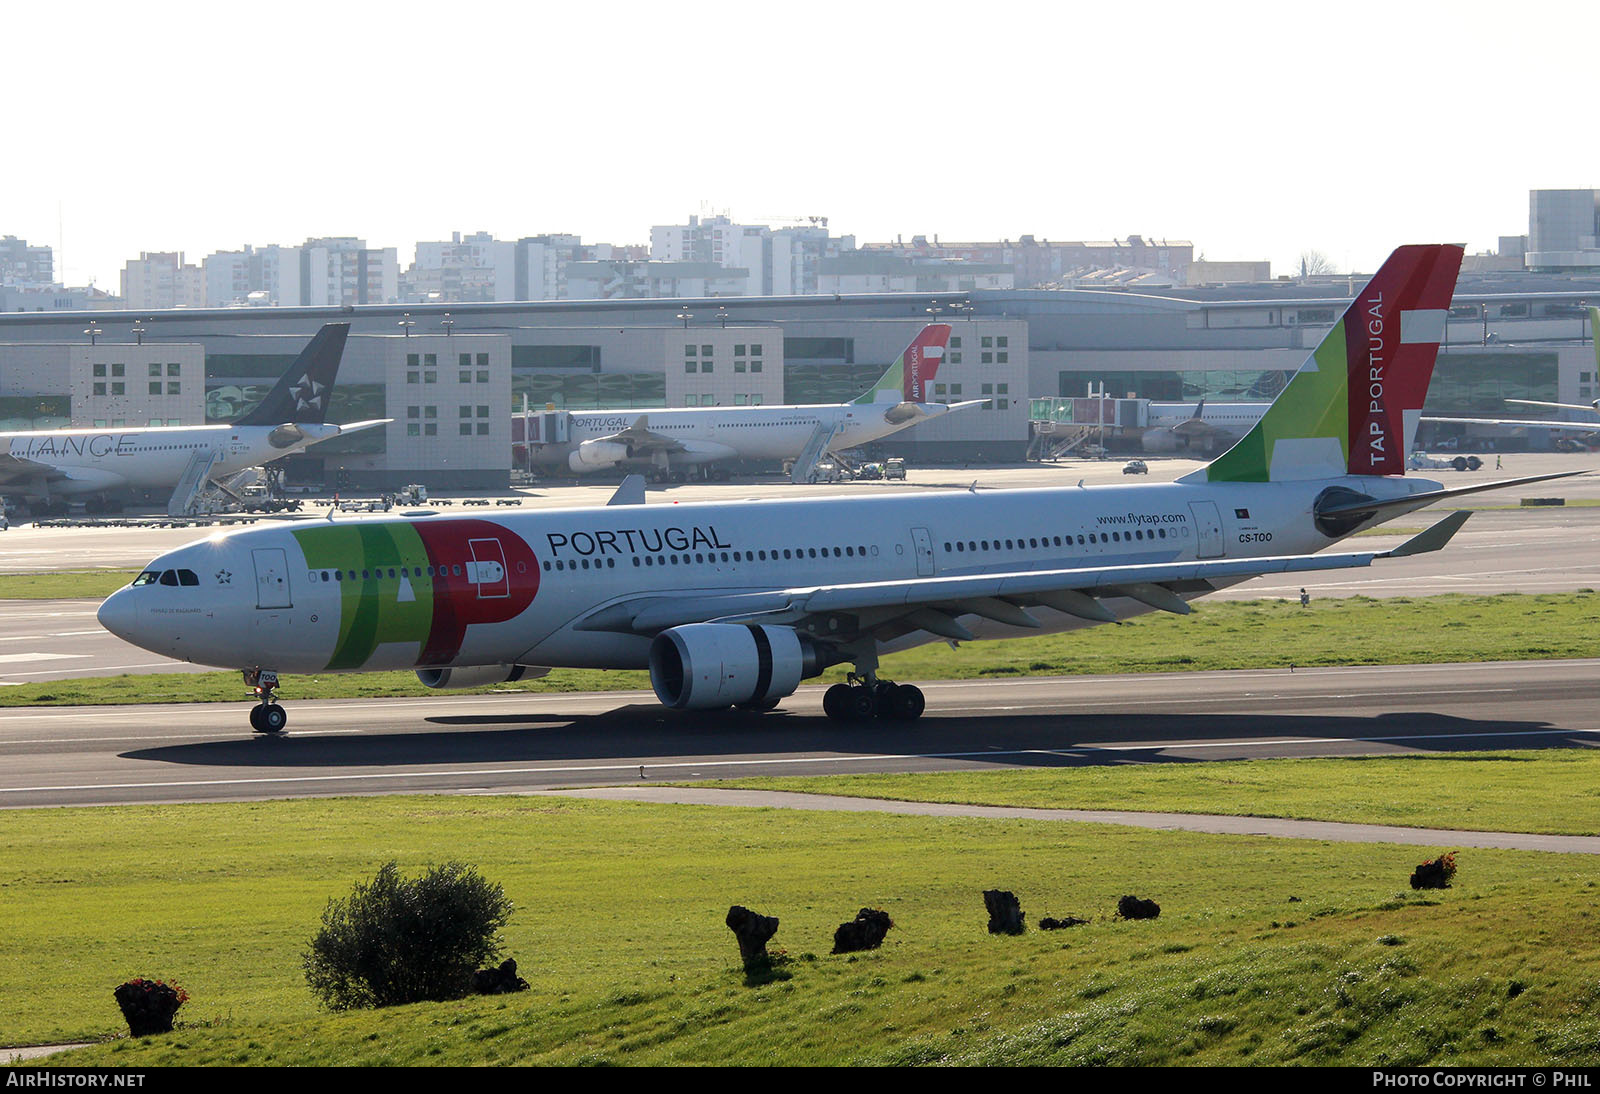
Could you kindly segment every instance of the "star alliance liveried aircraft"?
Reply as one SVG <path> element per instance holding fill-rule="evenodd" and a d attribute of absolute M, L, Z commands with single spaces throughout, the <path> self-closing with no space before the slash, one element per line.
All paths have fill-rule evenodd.
<path fill-rule="evenodd" d="M 430 516 L 229 531 L 167 553 L 103 603 L 98 618 L 108 630 L 147 650 L 196 663 L 240 669 L 259 699 L 250 720 L 258 732 L 280 732 L 287 718 L 274 696 L 282 672 L 351 672 L 412 667 L 430 687 L 474 686 L 570 667 L 648 668 L 657 698 L 679 709 L 769 709 L 831 664 L 852 664 L 851 682 L 829 688 L 823 706 L 833 719 L 917 718 L 925 708 L 921 690 L 879 678 L 879 654 L 934 641 L 1009 637 L 1078 628 L 1156 610 L 1187 614 L 1191 600 L 1257 575 L 1361 566 L 1443 547 L 1469 515 L 1456 512 L 1392 551 L 1317 554 L 1346 535 L 1442 499 L 1532 478 L 1453 489 L 1404 477 L 1404 460 L 1433 366 L 1463 248 L 1432 244 L 1397 249 L 1292 379 L 1270 410 L 1239 443 L 1202 469 L 1167 484 L 555 509 L 479 517 Z"/>
<path fill-rule="evenodd" d="M 256 408 L 231 423 L 218 425 L 66 430 L 0 433 L 0 493 L 42 500 L 46 508 L 61 508 L 61 499 L 89 495 L 97 499 L 126 490 L 174 490 L 190 465 L 204 465 L 204 477 L 219 482 L 241 471 L 296 452 L 324 440 L 382 424 L 386 419 L 339 425 L 324 422 L 350 324 L 325 324 Z"/>
<path fill-rule="evenodd" d="M 683 481 L 683 468 L 734 459 L 779 460 L 799 458 L 814 435 L 823 443 L 817 451 L 840 451 L 871 442 L 950 412 L 982 405 L 985 399 L 946 404 L 927 400 L 927 392 L 941 362 L 952 330 L 948 324 L 929 324 L 922 329 L 870 389 L 849 403 L 837 404 L 678 408 L 646 411 L 574 411 L 567 414 L 569 436 L 563 443 L 534 443 L 532 462 L 585 474 L 629 467 L 647 468 L 655 478 Z"/>

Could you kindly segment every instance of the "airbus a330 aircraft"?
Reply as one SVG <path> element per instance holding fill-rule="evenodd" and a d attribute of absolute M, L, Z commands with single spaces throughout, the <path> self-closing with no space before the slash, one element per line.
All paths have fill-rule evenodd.
<path fill-rule="evenodd" d="M 692 408 L 644 411 L 577 411 L 567 414 L 569 434 L 564 442 L 534 444 L 533 463 L 566 467 L 580 475 L 629 467 L 648 468 L 655 477 L 682 479 L 682 469 L 733 459 L 781 460 L 798 458 L 815 437 L 818 451 L 841 451 L 877 440 L 916 424 L 956 410 L 982 405 L 984 399 L 947 404 L 926 401 L 926 391 L 942 360 L 952 327 L 934 323 L 922 329 L 871 389 L 849 403 L 833 405 L 787 405 Z"/>
<path fill-rule="evenodd" d="M 1181 445 L 1193 450 L 1213 451 L 1223 443 L 1237 440 L 1259 421 L 1271 404 L 1264 402 L 1206 404 L 1202 398 L 1197 404 L 1152 402 L 1148 406 L 1147 427 L 1140 436 L 1141 448 L 1148 453 L 1176 452 Z"/>
<path fill-rule="evenodd" d="M 648 668 L 657 697 L 672 708 L 770 708 L 829 665 L 851 663 L 851 682 L 828 689 L 823 706 L 831 718 L 917 718 L 924 709 L 920 690 L 879 678 L 879 654 L 937 640 L 1008 637 L 1078 628 L 1155 610 L 1187 614 L 1191 600 L 1260 574 L 1354 567 L 1443 547 L 1469 514 L 1456 512 L 1391 552 L 1316 553 L 1356 531 L 1445 498 L 1534 478 L 1453 489 L 1403 476 L 1406 451 L 1429 381 L 1463 249 L 1434 245 L 1402 247 L 1390 257 L 1247 436 L 1209 465 L 1170 484 L 578 508 L 467 518 L 444 515 L 228 531 L 167 553 L 103 603 L 98 618 L 108 630 L 150 651 L 191 662 L 241 669 L 260 700 L 250 718 L 257 731 L 278 732 L 287 718 L 274 696 L 282 672 L 349 672 L 412 667 L 431 688 L 481 685 L 564 667 Z"/>
<path fill-rule="evenodd" d="M 153 427 L 141 429 L 85 429 L 0 433 L 0 493 L 40 500 L 47 509 L 67 498 L 89 495 L 98 499 L 129 489 L 173 491 L 189 470 L 214 482 L 341 435 L 383 424 L 386 419 L 339 425 L 324 422 L 349 329 L 348 323 L 324 325 L 257 407 L 230 424 L 202 426 Z"/>

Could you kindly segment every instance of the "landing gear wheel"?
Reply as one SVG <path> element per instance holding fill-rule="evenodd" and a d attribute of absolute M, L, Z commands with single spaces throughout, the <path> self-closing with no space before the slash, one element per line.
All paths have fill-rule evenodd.
<path fill-rule="evenodd" d="M 828 688 L 824 695 L 823 704 L 824 712 L 829 719 L 837 721 L 846 721 L 845 705 L 852 690 L 848 684 L 839 683 Z"/>
<path fill-rule="evenodd" d="M 890 703 L 889 717 L 899 721 L 914 721 L 921 717 L 925 709 L 925 698 L 920 689 L 913 685 L 894 685 Z"/>
<path fill-rule="evenodd" d="M 281 733 L 286 725 L 286 712 L 282 706 L 276 703 L 262 703 L 253 708 L 250 715 L 251 726 L 256 732 L 271 735 Z"/>
<path fill-rule="evenodd" d="M 871 689 L 859 686 L 849 688 L 841 707 L 847 721 L 862 721 L 872 718 L 877 701 Z"/>

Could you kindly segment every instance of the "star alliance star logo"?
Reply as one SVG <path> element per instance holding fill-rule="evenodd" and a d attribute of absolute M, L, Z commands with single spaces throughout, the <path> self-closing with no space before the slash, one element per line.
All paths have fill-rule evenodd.
<path fill-rule="evenodd" d="M 314 409 L 319 411 L 324 409 L 324 400 L 327 386 L 320 384 L 308 377 L 304 377 L 296 384 L 290 388 L 290 394 L 296 399 L 296 410 Z"/>
<path fill-rule="evenodd" d="M 231 572 L 226 570 L 219 570 L 215 576 L 219 585 L 231 585 Z"/>

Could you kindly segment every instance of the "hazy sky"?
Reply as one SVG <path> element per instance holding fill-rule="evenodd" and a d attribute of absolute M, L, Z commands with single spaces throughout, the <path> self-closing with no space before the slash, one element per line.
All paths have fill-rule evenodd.
<path fill-rule="evenodd" d="M 723 2 L 584 5 L 454 3 L 91 3 L 11 3 L 3 16 L 8 119 L 0 130 L 0 232 L 59 247 L 57 277 L 116 290 L 122 264 L 141 250 L 183 250 L 196 265 L 209 251 L 355 234 L 411 263 L 414 242 L 484 229 L 502 238 L 571 231 L 589 242 L 647 243 L 650 226 L 723 210 L 742 222 L 825 214 L 833 232 L 869 242 L 922 233 L 948 239 L 1186 238 L 1208 259 L 1269 259 L 1286 274 L 1304 250 L 1319 249 L 1341 269 L 1369 271 L 1398 243 L 1451 241 L 1493 250 L 1497 236 L 1527 231 L 1528 190 L 1600 186 L 1600 152 L 1592 139 L 1599 8 L 1587 3 L 1254 3 L 969 3 L 812 0 L 783 7 Z"/>

